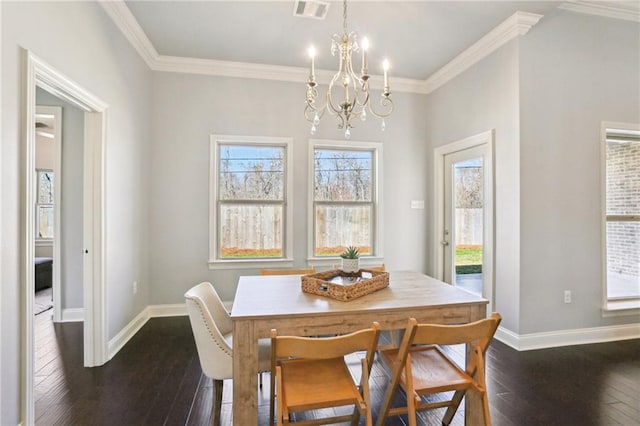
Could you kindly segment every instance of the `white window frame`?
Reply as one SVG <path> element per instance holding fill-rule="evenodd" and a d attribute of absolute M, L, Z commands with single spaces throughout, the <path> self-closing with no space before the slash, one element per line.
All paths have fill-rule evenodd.
<path fill-rule="evenodd" d="M 607 221 L 606 198 L 607 193 L 606 186 L 606 172 L 607 168 L 606 159 L 606 149 L 607 129 L 618 129 L 635 130 L 640 131 L 640 124 L 634 123 L 602 122 L 601 125 L 601 242 L 601 264 L 602 276 L 601 280 L 602 284 L 603 316 L 638 315 L 640 312 L 640 297 L 617 300 L 608 300 L 608 283 L 607 272 L 608 268 L 607 259 Z"/>
<path fill-rule="evenodd" d="M 34 233 L 35 231 L 35 242 L 36 246 L 40 246 L 49 247 L 53 246 L 53 240 L 54 242 L 56 228 L 55 223 L 55 210 L 54 211 L 54 225 L 52 223 L 54 236 L 52 237 L 40 237 L 39 233 L 40 229 L 40 207 L 48 207 L 52 209 L 55 209 L 55 193 L 58 189 L 56 179 L 57 179 L 56 174 L 53 169 L 36 169 L 36 196 L 37 198 L 35 210 L 36 211 L 35 226 Z M 40 175 L 43 173 L 52 173 L 54 181 L 53 183 L 54 199 L 51 203 L 40 203 L 39 198 L 41 187 Z"/>
<path fill-rule="evenodd" d="M 373 162 L 374 170 L 372 174 L 373 182 L 372 194 L 373 212 L 372 246 L 373 254 L 360 257 L 360 265 L 365 266 L 384 263 L 383 242 L 383 143 L 377 142 L 326 140 L 310 139 L 308 155 L 308 192 L 308 254 L 307 263 L 312 266 L 326 266 L 331 267 L 340 261 L 340 256 L 315 257 L 315 241 L 314 192 L 315 149 L 358 150 L 373 151 Z"/>
<path fill-rule="evenodd" d="M 266 267 L 293 267 L 293 262 L 293 169 L 292 138 L 284 137 L 249 136 L 225 135 L 212 135 L 210 137 L 210 176 L 209 199 L 209 269 L 252 269 Z M 223 259 L 219 257 L 218 238 L 218 176 L 219 148 L 221 144 L 228 145 L 232 144 L 241 145 L 260 145 L 280 147 L 285 147 L 285 182 L 283 232 L 283 257 L 275 259 Z"/>

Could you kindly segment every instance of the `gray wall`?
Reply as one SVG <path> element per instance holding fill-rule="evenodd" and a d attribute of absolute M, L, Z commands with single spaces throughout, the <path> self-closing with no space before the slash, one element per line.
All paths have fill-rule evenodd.
<path fill-rule="evenodd" d="M 309 134 L 310 125 L 303 117 L 305 84 L 165 73 L 155 73 L 154 77 L 153 126 L 153 145 L 150 154 L 151 167 L 150 228 L 150 300 L 152 304 L 183 303 L 183 294 L 187 289 L 203 280 L 212 281 L 225 300 L 233 300 L 238 277 L 242 274 L 255 274 L 256 270 L 208 270 L 209 134 L 219 134 L 293 137 L 294 206 L 294 261 L 296 266 L 306 266 L 307 250 L 307 200 L 308 138 L 344 140 L 343 133 L 337 130 L 335 121 L 329 116 L 325 117 L 314 137 Z M 351 137 L 355 141 L 381 141 L 384 146 L 384 246 L 385 262 L 389 268 L 425 271 L 427 211 L 410 209 L 411 199 L 425 199 L 427 191 L 424 131 L 424 96 L 393 93 L 398 108 L 387 122 L 386 131 L 381 133 L 379 120 L 358 121 Z"/>
<path fill-rule="evenodd" d="M 601 121 L 640 123 L 640 24 L 565 12 L 544 19 L 522 39 L 520 52 L 521 122 L 521 300 L 520 305 L 521 333 L 592 327 L 638 321 L 638 315 L 614 319 L 602 317 L 602 253 L 601 218 L 602 198 L 600 174 L 602 165 L 600 131 Z M 573 293 L 573 304 L 563 304 L 563 292 L 566 288 Z"/>
<path fill-rule="evenodd" d="M 520 291 L 518 271 L 519 257 L 519 160 L 518 63 L 519 40 L 514 40 L 442 87 L 427 96 L 426 133 L 429 147 L 427 151 L 428 167 L 425 179 L 429 179 L 428 212 L 434 208 L 433 191 L 433 149 L 495 128 L 494 156 L 495 194 L 495 291 L 494 309 L 503 315 L 502 326 L 515 331 L 519 328 L 518 303 Z M 430 230 L 428 247 L 433 247 L 436 236 Z M 436 269 L 431 255 L 427 272 L 432 273 Z"/>
<path fill-rule="evenodd" d="M 375 119 L 353 130 L 352 140 L 381 141 L 384 145 L 384 251 L 387 268 L 433 271 L 431 215 L 433 148 L 495 128 L 496 272 L 495 309 L 504 314 L 503 326 L 518 334 L 637 321 L 637 317 L 601 319 L 600 255 L 599 130 L 601 120 L 639 122 L 638 24 L 559 12 L 544 17 L 526 36 L 509 43 L 429 96 L 394 93 L 398 108 L 382 134 Z M 296 267 L 304 265 L 307 254 L 307 181 L 308 125 L 302 116 L 304 84 L 150 72 L 98 4 L 91 2 L 0 2 L 2 34 L 0 196 L 0 295 L 0 372 L 1 386 L 0 425 L 19 423 L 21 322 L 20 255 L 21 191 L 20 127 L 21 47 L 27 48 L 109 104 L 106 152 L 106 249 L 108 332 L 110 339 L 149 304 L 182 303 L 185 290 L 201 280 L 214 281 L 224 299 L 232 299 L 238 275 L 256 270 L 208 270 L 208 210 L 209 134 L 292 136 L 294 149 L 294 255 Z M 334 124 L 325 119 L 314 139 L 342 139 Z M 563 289 L 574 290 L 574 304 L 561 304 Z M 426 210 L 410 210 L 410 200 L 426 199 Z M 138 281 L 139 293 L 132 295 L 132 281 Z"/>
<path fill-rule="evenodd" d="M 76 308 L 83 308 L 83 218 L 82 214 L 83 206 L 83 173 L 84 113 L 78 108 L 50 94 L 39 87 L 36 92 L 36 104 L 43 106 L 58 106 L 62 108 L 61 146 L 62 159 L 61 163 L 62 169 L 56 173 L 57 191 L 61 191 L 61 235 L 55 238 L 61 238 L 61 259 L 54 259 L 61 269 L 61 309 Z"/>
<path fill-rule="evenodd" d="M 20 422 L 20 395 L 22 299 L 20 260 L 22 241 L 20 230 L 22 204 L 20 198 L 22 176 L 20 115 L 22 106 L 20 90 L 23 79 L 21 75 L 22 48 L 27 48 L 107 103 L 109 107 L 107 122 L 105 201 L 107 206 L 106 235 L 106 282 L 109 338 L 111 338 L 135 317 L 148 303 L 145 288 L 134 297 L 131 290 L 132 282 L 137 279 L 142 287 L 147 284 L 146 225 L 147 166 L 150 107 L 151 73 L 134 50 L 99 5 L 93 2 L 1 2 L 2 49 L 2 140 L 0 157 L 2 214 L 0 218 L 0 234 L 2 238 L 0 267 L 1 319 L 0 346 L 2 399 L 0 409 L 0 425 L 14 425 Z"/>
<path fill-rule="evenodd" d="M 638 322 L 638 315 L 605 318 L 602 314 L 602 262 L 600 169 L 600 126 L 602 121 L 640 123 L 640 57 L 639 24 L 558 10 L 545 16 L 528 34 L 509 43 L 444 86 L 427 96 L 427 131 L 431 164 L 432 148 L 490 129 L 495 129 L 495 169 L 496 237 L 495 309 L 503 314 L 503 327 L 519 335 L 533 333 Z M 563 304 L 563 292 L 566 288 L 573 292 L 573 304 Z"/>

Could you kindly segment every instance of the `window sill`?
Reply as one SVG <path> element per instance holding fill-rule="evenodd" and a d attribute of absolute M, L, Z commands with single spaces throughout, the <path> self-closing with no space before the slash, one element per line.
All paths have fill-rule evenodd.
<path fill-rule="evenodd" d="M 252 269 L 267 268 L 276 266 L 285 268 L 289 268 L 293 267 L 293 259 L 250 259 L 246 260 L 208 260 L 209 270 L 216 270 L 221 269 L 225 270 L 236 269 Z"/>
<path fill-rule="evenodd" d="M 603 317 L 623 316 L 632 315 L 638 315 L 640 312 L 640 298 L 635 299 L 615 300 L 607 300 L 603 309 Z"/>
<path fill-rule="evenodd" d="M 336 265 L 341 263 L 341 257 L 324 257 L 320 258 L 316 257 L 307 258 L 308 266 L 319 267 L 326 267 L 330 268 Z M 359 263 L 361 267 L 374 266 L 378 266 L 384 263 L 384 258 L 382 257 L 365 256 L 360 258 L 360 262 Z"/>

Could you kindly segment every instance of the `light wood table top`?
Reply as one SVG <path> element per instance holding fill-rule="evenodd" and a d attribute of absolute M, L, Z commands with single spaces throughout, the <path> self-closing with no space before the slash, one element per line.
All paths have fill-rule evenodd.
<path fill-rule="evenodd" d="M 246 276 L 240 277 L 231 315 L 234 325 L 234 356 L 233 415 L 235 425 L 257 425 L 257 339 L 269 336 L 270 329 L 276 328 L 279 334 L 310 335 L 344 333 L 371 326 L 372 321 L 378 321 L 383 329 L 393 329 L 404 328 L 410 316 L 421 322 L 452 324 L 468 323 L 486 317 L 487 300 L 420 273 L 407 271 L 397 272 L 391 271 L 389 287 L 351 301 L 343 302 L 326 297 L 302 292 L 300 276 Z M 468 425 L 476 410 L 475 401 L 468 401 L 465 405 L 469 414 Z"/>

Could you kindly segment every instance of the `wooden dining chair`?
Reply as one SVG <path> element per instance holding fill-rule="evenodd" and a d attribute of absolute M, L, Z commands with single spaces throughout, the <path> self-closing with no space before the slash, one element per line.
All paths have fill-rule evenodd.
<path fill-rule="evenodd" d="M 380 272 L 384 272 L 386 271 L 384 263 L 380 265 L 372 266 L 366 266 L 362 268 Z"/>
<path fill-rule="evenodd" d="M 270 420 L 273 425 L 274 407 L 275 400 L 277 425 L 287 425 L 293 423 L 290 419 L 294 413 L 327 408 L 354 405 L 352 414 L 337 415 L 325 418 L 299 421 L 294 423 L 301 425 L 324 424 L 351 421 L 351 425 L 357 425 L 361 416 L 365 417 L 367 426 L 372 426 L 372 419 L 369 386 L 369 376 L 371 371 L 380 330 L 379 324 L 375 321 L 370 328 L 335 337 L 316 338 L 292 336 L 278 336 L 275 329 L 271 329 L 271 411 Z M 359 384 L 355 382 L 345 361 L 345 356 L 360 351 L 367 351 L 361 361 L 361 374 Z"/>
<path fill-rule="evenodd" d="M 408 413 L 409 426 L 416 426 L 416 415 L 418 411 L 448 407 L 441 424 L 449 425 L 454 416 L 463 397 L 468 390 L 478 393 L 482 400 L 484 425 L 491 425 L 485 378 L 485 354 L 501 320 L 499 313 L 493 313 L 489 318 L 463 325 L 442 325 L 418 324 L 414 318 L 410 318 L 400 348 L 380 352 L 384 364 L 388 366 L 391 372 L 390 383 L 385 394 L 376 425 L 383 426 L 388 417 Z M 465 366 L 461 367 L 447 355 L 441 346 L 464 344 L 470 349 L 470 358 Z M 399 384 L 406 394 L 407 406 L 391 408 L 391 404 L 397 390 Z M 426 403 L 422 396 L 454 391 L 452 399 Z"/>
<path fill-rule="evenodd" d="M 260 269 L 260 275 L 302 275 L 311 274 L 315 273 L 315 266 L 310 268 L 294 269 Z"/>

